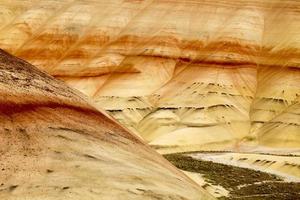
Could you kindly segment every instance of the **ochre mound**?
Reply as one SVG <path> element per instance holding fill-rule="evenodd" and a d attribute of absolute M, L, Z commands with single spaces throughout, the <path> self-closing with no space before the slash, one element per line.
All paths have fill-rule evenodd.
<path fill-rule="evenodd" d="M 55 200 L 59 199 L 80 200 L 101 199 L 105 200 L 134 199 L 185 199 L 204 200 L 213 198 L 160 156 L 148 147 L 136 137 L 94 108 L 77 92 L 64 85 L 64 83 L 56 80 L 35 68 L 28 63 L 12 56 L 0 50 L 0 164 L 0 200 L 33 200 L 44 199 Z"/>

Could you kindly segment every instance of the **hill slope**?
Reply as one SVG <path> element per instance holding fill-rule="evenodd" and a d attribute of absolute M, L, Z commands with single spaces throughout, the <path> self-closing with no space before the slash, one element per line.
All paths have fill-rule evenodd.
<path fill-rule="evenodd" d="M 205 1 L 127 0 L 97 1 L 87 0 L 65 1 L 51 0 L 41 1 L 28 0 L 24 1 L 0 1 L 0 18 L 3 22 L 0 28 L 0 47 L 17 56 L 22 58 L 80 90 L 95 100 L 97 108 L 107 110 L 113 117 L 156 147 L 177 147 L 184 150 L 217 149 L 237 149 L 246 142 L 251 144 L 272 147 L 299 148 L 299 134 L 300 130 L 299 115 L 300 73 L 299 69 L 300 45 L 300 3 L 294 0 L 280 1 L 235 0 L 230 2 L 221 0 Z"/>
<path fill-rule="evenodd" d="M 91 106 L 80 94 L 32 66 L 28 63 L 0 50 L 0 164 L 0 199 L 6 200 L 41 199 L 81 199 L 156 199 L 185 199 L 204 200 L 212 198 L 202 189 L 142 142 L 119 125 Z"/>

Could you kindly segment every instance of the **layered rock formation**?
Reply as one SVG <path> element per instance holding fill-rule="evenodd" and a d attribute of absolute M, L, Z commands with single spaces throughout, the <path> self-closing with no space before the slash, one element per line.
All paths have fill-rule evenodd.
<path fill-rule="evenodd" d="M 44 1 L 2 1 L 0 17 L 2 21 L 0 33 L 0 47 L 19 57 L 23 58 L 45 71 L 63 80 L 71 86 L 78 89 L 93 99 L 99 109 L 104 109 L 124 125 L 158 148 L 169 147 L 184 151 L 204 149 L 238 149 L 245 144 L 260 145 L 271 147 L 300 148 L 300 110 L 299 106 L 300 84 L 300 5 L 298 1 L 291 0 L 283 1 L 278 0 L 248 1 L 240 0 L 228 1 L 216 0 L 210 1 L 140 0 L 124 1 L 118 0 L 108 1 L 104 0 L 98 1 L 87 0 L 69 1 L 48 0 Z"/>
<path fill-rule="evenodd" d="M 7 200 L 40 199 L 73 199 L 108 199 L 189 199 L 199 200 L 214 199 L 146 145 L 115 122 L 94 108 L 77 92 L 73 90 L 27 63 L 0 50 L 0 174 L 0 199 Z"/>

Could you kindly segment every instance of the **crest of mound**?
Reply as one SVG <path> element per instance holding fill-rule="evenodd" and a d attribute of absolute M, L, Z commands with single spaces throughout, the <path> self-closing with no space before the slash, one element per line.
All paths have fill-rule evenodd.
<path fill-rule="evenodd" d="M 14 57 L 1 50 L 0 55 L 0 165 L 1 172 L 0 181 L 0 199 L 13 200 L 30 199 L 73 199 L 173 199 L 212 199 L 203 190 L 148 147 L 136 137 L 132 135 L 119 125 L 92 107 L 81 94 L 73 90 L 22 60 Z"/>

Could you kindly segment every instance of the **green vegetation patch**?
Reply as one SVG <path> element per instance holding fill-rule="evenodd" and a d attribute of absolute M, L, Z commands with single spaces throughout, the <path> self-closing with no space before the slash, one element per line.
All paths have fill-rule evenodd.
<path fill-rule="evenodd" d="M 210 161 L 198 160 L 183 154 L 168 154 L 163 156 L 179 169 L 202 174 L 205 179 L 210 183 L 216 185 L 220 185 L 226 189 L 230 191 L 236 189 L 237 186 L 245 184 L 252 184 L 257 182 L 268 181 L 278 181 L 282 180 L 282 179 L 274 175 L 263 172 L 253 170 L 245 168 L 236 167 L 231 165 L 227 165 Z"/>
<path fill-rule="evenodd" d="M 255 170 L 217 163 L 211 161 L 207 161 L 199 159 L 195 159 L 183 153 L 178 153 L 174 154 L 167 154 L 163 156 L 178 168 L 182 170 L 201 174 L 207 182 L 213 185 L 219 185 L 229 191 L 229 197 L 222 197 L 219 199 L 228 200 L 275 200 L 293 200 L 300 199 L 300 183 L 294 182 L 284 182 L 283 179 L 275 175 Z"/>

